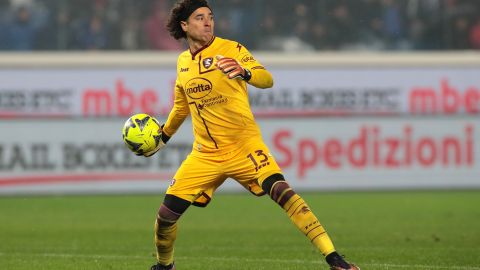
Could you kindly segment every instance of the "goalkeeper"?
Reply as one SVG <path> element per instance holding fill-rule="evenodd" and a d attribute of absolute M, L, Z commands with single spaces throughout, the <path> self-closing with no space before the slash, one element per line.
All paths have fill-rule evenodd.
<path fill-rule="evenodd" d="M 177 231 L 177 221 L 190 205 L 205 207 L 210 201 L 216 189 L 228 178 L 234 179 L 252 193 L 258 196 L 266 194 L 285 211 L 295 225 L 325 257 L 331 269 L 360 269 L 354 265 L 346 262 L 336 251 L 325 229 L 303 199 L 289 186 L 274 158 L 265 144 L 250 108 L 248 100 L 247 84 L 260 88 L 269 88 L 273 86 L 272 76 L 250 53 L 244 46 L 236 42 L 214 36 L 214 21 L 211 9 L 206 0 L 179 0 L 171 12 L 167 27 L 171 35 L 176 39 L 186 38 L 189 49 L 179 55 L 177 65 L 177 77 L 175 85 L 174 105 L 162 129 L 162 148 L 175 133 L 189 114 L 192 118 L 194 138 L 192 151 L 177 171 L 159 209 L 155 225 L 155 242 L 157 250 L 157 263 L 151 267 L 152 270 L 175 269 L 173 252 Z"/>

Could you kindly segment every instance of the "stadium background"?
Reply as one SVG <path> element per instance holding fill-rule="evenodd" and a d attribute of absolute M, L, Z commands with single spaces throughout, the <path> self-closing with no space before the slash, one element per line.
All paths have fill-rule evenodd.
<path fill-rule="evenodd" d="M 480 108 L 479 54 L 480 6 L 478 1 L 299 1 L 279 4 L 274 1 L 232 1 L 211 1 L 216 13 L 216 28 L 218 35 L 242 41 L 269 69 L 276 79 L 273 92 L 250 88 L 250 101 L 268 144 L 290 180 L 299 189 L 467 188 L 480 186 L 479 173 L 478 115 Z M 140 112 L 151 113 L 163 120 L 171 107 L 176 57 L 184 44 L 173 40 L 162 26 L 172 1 L 51 1 L 13 0 L 2 1 L 0 16 L 1 55 L 0 60 L 0 112 L 2 129 L 0 150 L 0 194 L 35 193 L 128 192 L 159 192 L 166 187 L 190 147 L 191 137 L 187 122 L 164 153 L 148 160 L 129 156 L 119 139 L 121 126 L 128 116 Z M 240 186 L 229 182 L 222 189 L 238 190 Z M 35 137 L 26 131 L 35 130 Z"/>
<path fill-rule="evenodd" d="M 325 217 L 342 249 L 369 269 L 479 269 L 478 252 L 480 217 L 478 206 L 480 180 L 480 1 L 456 0 L 314 0 L 308 1 L 238 0 L 212 1 L 215 14 L 217 35 L 242 42 L 274 74 L 275 88 L 265 91 L 250 87 L 250 101 L 265 139 L 292 185 Z M 0 269 L 22 269 L 24 246 L 41 269 L 102 269 L 115 266 L 119 269 L 135 269 L 152 261 L 144 258 L 150 251 L 150 219 L 175 171 L 191 147 L 190 123 L 186 122 L 164 151 L 149 159 L 134 157 L 123 145 L 120 132 L 126 117 L 137 112 L 149 112 L 164 120 L 171 106 L 176 57 L 185 45 L 171 39 L 161 26 L 173 1 L 151 0 L 138 1 L 128 0 L 0 0 L 0 197 Z M 211 269 L 312 269 L 321 266 L 310 262 L 316 257 L 297 246 L 302 240 L 294 238 L 286 242 L 296 247 L 297 253 L 269 254 L 271 259 L 259 258 L 249 237 L 241 235 L 235 240 L 252 249 L 231 258 L 211 256 L 208 246 L 203 251 L 187 248 L 206 241 L 192 224 L 195 219 L 211 215 L 204 225 L 215 228 L 221 240 L 235 234 L 226 228 L 248 225 L 230 222 L 245 212 L 238 203 L 248 204 L 244 190 L 232 180 L 220 188 L 218 201 L 200 217 L 198 211 L 185 218 L 186 236 L 180 240 L 180 262 L 192 269 L 205 269 L 200 263 L 212 263 Z M 111 230 L 119 225 L 131 250 L 112 248 L 119 240 Z M 358 227 L 345 225 L 344 215 L 355 217 Z M 445 223 L 460 227 L 445 234 Z M 273 248 L 285 244 L 266 238 Z M 459 255 L 462 260 L 451 260 L 442 254 Z M 253 207 L 270 210 L 263 202 Z M 71 258 L 82 266 L 68 266 Z M 259 220 L 247 215 L 246 223 Z M 426 253 L 426 262 L 416 257 Z M 285 267 L 282 263 L 295 264 L 295 268 Z M 260 231 L 257 239 L 269 236 Z M 277 216 L 260 216 L 275 221 Z M 278 231 L 282 235 L 290 235 L 290 231 Z M 36 224 L 38 231 L 25 224 Z M 125 216 L 137 217 L 126 222 Z M 147 237 L 137 241 L 138 234 Z"/>

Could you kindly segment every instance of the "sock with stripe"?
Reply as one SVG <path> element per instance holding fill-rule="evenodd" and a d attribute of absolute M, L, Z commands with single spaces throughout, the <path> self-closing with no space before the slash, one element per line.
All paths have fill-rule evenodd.
<path fill-rule="evenodd" d="M 160 221 L 157 219 L 155 223 L 155 234 L 154 238 L 157 251 L 157 260 L 160 264 L 165 265 L 169 265 L 173 263 L 174 259 L 173 255 L 174 253 L 174 248 L 173 248 L 177 233 L 177 222 Z"/>
<path fill-rule="evenodd" d="M 333 243 L 322 225 L 303 199 L 290 188 L 286 182 L 280 182 L 271 189 L 277 191 L 276 194 L 270 194 L 273 200 L 275 201 L 284 209 L 291 220 L 296 226 L 306 237 L 310 239 L 311 243 L 318 248 L 325 257 L 335 251 Z"/>

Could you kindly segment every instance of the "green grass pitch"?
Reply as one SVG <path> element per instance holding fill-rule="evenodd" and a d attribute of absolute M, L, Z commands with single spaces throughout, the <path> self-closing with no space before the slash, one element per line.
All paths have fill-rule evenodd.
<path fill-rule="evenodd" d="M 301 193 L 328 231 L 340 253 L 344 254 L 364 270 L 391 269 L 437 269 L 470 270 L 480 269 L 480 191 L 399 192 L 347 192 Z M 0 198 L 0 270 L 30 269 L 40 270 L 101 269 L 148 269 L 154 261 L 153 222 L 163 195 L 111 196 L 34 197 L 14 197 Z M 176 249 L 177 269 L 190 270 L 223 270 L 328 269 L 321 256 L 291 223 L 283 211 L 267 197 L 258 198 L 245 193 L 241 194 L 216 194 L 211 204 L 205 209 L 191 207 L 180 221 Z"/>

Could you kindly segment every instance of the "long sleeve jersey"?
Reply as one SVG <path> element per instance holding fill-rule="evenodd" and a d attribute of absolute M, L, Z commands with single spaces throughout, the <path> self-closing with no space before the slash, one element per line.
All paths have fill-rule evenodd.
<path fill-rule="evenodd" d="M 243 67 L 251 70 L 252 76 L 248 83 L 259 88 L 267 88 L 272 87 L 273 83 L 272 75 L 258 62 L 244 46 L 234 41 L 214 37 L 209 44 L 194 53 L 188 50 L 180 54 L 177 63 L 177 76 L 175 87 L 174 105 L 163 128 L 166 135 L 171 136 L 175 133 L 188 115 L 192 117 L 194 140 L 193 147 L 195 151 L 207 153 L 224 153 L 230 151 L 238 144 L 248 139 L 257 138 L 261 139 L 260 131 L 254 119 L 249 102 L 246 82 L 240 78 L 230 79 L 215 66 L 217 55 L 236 59 Z"/>

